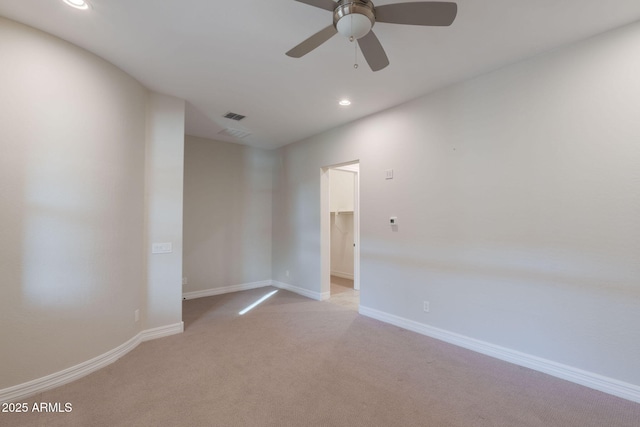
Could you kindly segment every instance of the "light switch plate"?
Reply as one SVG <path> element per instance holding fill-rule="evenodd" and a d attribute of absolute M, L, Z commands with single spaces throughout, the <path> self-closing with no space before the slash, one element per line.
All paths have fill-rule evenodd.
<path fill-rule="evenodd" d="M 171 253 L 172 251 L 172 243 L 153 243 L 152 246 L 152 253 L 156 254 L 167 253 Z"/>

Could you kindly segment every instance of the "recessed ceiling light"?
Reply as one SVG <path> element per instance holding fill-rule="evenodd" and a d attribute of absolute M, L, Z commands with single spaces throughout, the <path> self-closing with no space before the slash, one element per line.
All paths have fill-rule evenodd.
<path fill-rule="evenodd" d="M 343 106 L 347 106 L 351 105 L 351 101 L 350 101 L 347 99 L 343 99 L 339 101 L 339 105 Z"/>
<path fill-rule="evenodd" d="M 63 0 L 66 4 L 70 6 L 78 9 L 85 10 L 89 8 L 89 6 L 87 2 L 83 0 Z"/>

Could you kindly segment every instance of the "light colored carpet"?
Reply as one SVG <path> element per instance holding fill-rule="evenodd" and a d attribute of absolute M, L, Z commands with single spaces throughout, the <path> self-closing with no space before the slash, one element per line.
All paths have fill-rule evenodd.
<path fill-rule="evenodd" d="M 73 404 L 73 412 L 58 414 L 0 414 L 0 426 L 412 426 L 577 426 L 640 426 L 640 405 L 475 353 L 361 316 L 356 312 L 332 303 L 313 301 L 283 290 L 243 317 L 237 312 L 273 289 L 263 288 L 238 293 L 184 301 L 185 333 L 145 343 L 115 363 L 78 381 L 38 395 L 25 402 L 69 402 Z"/>

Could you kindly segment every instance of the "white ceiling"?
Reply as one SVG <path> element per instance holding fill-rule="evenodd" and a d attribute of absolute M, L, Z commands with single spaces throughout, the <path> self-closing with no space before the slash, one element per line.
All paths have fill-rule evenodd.
<path fill-rule="evenodd" d="M 191 135 L 274 149 L 404 102 L 442 87 L 640 19 L 640 0 L 458 0 L 458 17 L 451 27 L 422 27 L 379 23 L 373 28 L 389 56 L 390 66 L 378 72 L 371 72 L 359 53 L 361 67 L 354 69 L 354 45 L 338 35 L 300 60 L 287 57 L 284 52 L 333 21 L 330 12 L 291 0 L 89 0 L 92 9 L 85 11 L 72 9 L 59 0 L 0 0 L 0 15 L 33 26 L 87 49 L 121 68 L 152 90 L 187 100 L 186 132 Z M 252 134 L 242 140 L 218 134 L 226 128 L 238 129 Z M 221 116 L 230 111 L 246 115 L 246 119 L 237 123 Z M 339 107 L 338 100 L 347 96 L 354 103 L 349 107 Z M 379 0 L 380 5 L 411 0 Z"/>

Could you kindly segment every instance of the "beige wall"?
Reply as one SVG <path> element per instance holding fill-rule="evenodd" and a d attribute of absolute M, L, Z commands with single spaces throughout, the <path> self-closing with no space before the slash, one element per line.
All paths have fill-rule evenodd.
<path fill-rule="evenodd" d="M 365 308 L 507 349 L 613 379 L 640 387 L 640 330 L 637 326 L 640 309 L 640 143 L 638 108 L 640 104 L 640 24 L 636 24 L 441 90 L 409 103 L 282 148 L 274 196 L 273 278 L 320 293 L 320 168 L 360 159 L 361 303 Z M 387 225 L 389 216 L 397 216 L 400 224 L 394 229 Z M 394 169 L 394 180 L 385 180 L 385 169 Z M 424 301 L 430 301 L 430 312 L 423 312 Z"/>
<path fill-rule="evenodd" d="M 184 275 L 189 281 L 184 287 L 184 292 L 194 292 L 271 280 L 272 182 L 275 153 L 235 144 L 187 136 L 185 152 L 184 205 Z"/>
<path fill-rule="evenodd" d="M 144 305 L 140 291 L 146 275 L 143 254 L 146 104 L 148 93 L 139 83 L 112 65 L 85 51 L 51 36 L 0 17 L 0 236 L 0 270 L 2 277 L 0 304 L 0 389 L 45 376 L 88 360 L 115 348 L 138 333 L 142 325 L 134 322 L 134 311 Z"/>
<path fill-rule="evenodd" d="M 184 121 L 184 101 L 150 92 L 118 68 L 83 50 L 37 30 L 0 18 L 0 91 L 2 98 L 0 105 L 0 238 L 3 242 L 0 254 L 3 285 L 0 301 L 0 343 L 0 391 L 10 393 L 26 383 L 71 368 L 121 347 L 144 332 L 146 338 L 181 331 L 182 213 Z M 173 253 L 152 256 L 152 242 L 172 242 Z M 133 314 L 139 310 L 138 322 Z"/>

